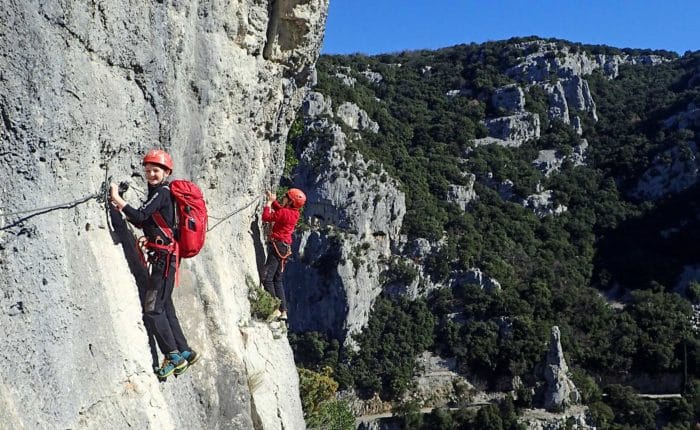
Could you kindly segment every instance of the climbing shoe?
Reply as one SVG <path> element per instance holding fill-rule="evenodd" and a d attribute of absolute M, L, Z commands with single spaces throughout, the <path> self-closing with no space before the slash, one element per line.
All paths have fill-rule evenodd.
<path fill-rule="evenodd" d="M 288 312 L 284 311 L 280 313 L 279 320 L 283 321 L 287 321 L 288 317 L 287 313 Z"/>
<path fill-rule="evenodd" d="M 200 356 L 196 351 L 192 350 L 184 351 L 179 354 L 186 360 L 186 364 L 184 367 L 175 369 L 174 372 L 175 375 L 180 375 L 184 373 L 190 366 L 194 364 L 199 360 Z"/>
<path fill-rule="evenodd" d="M 176 371 L 184 368 L 187 366 L 187 362 L 182 356 L 179 352 L 170 352 L 163 361 L 161 368 L 158 369 L 157 374 L 159 379 L 164 380 L 171 375 Z"/>

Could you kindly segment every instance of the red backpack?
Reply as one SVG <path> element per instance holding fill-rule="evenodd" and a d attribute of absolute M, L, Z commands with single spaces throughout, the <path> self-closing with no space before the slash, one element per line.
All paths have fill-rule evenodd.
<path fill-rule="evenodd" d="M 208 219 L 207 210 L 202 191 L 196 184 L 187 180 L 172 180 L 168 186 L 175 202 L 176 210 L 176 227 L 179 232 L 177 239 L 173 239 L 173 230 L 169 228 L 161 215 L 157 212 L 152 216 L 158 226 L 168 237 L 172 241 L 177 242 L 177 253 L 180 258 L 189 258 L 198 254 L 204 245 Z"/>

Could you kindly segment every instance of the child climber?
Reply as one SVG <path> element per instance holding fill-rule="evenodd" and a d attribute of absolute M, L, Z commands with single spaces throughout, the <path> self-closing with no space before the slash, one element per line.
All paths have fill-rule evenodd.
<path fill-rule="evenodd" d="M 266 190 L 267 201 L 262 214 L 262 222 L 273 222 L 272 231 L 269 239 L 268 254 L 266 262 L 262 272 L 262 281 L 265 288 L 268 292 L 280 300 L 280 306 L 270 317 L 274 319 L 287 320 L 287 309 L 283 283 L 283 273 L 286 260 L 291 254 L 292 234 L 300 215 L 299 209 L 306 203 L 306 196 L 301 190 L 291 187 L 284 196 L 281 204 L 276 201 L 276 195 Z"/>
<path fill-rule="evenodd" d="M 176 220 L 174 203 L 166 180 L 172 172 L 173 162 L 169 154 L 162 150 L 151 150 L 143 158 L 143 165 L 148 187 L 147 201 L 138 209 L 128 204 L 119 194 L 117 185 L 111 183 L 110 196 L 113 206 L 124 214 L 131 223 L 143 229 L 145 237 L 139 240 L 148 250 L 148 260 L 150 267 L 149 283 L 144 302 L 144 319 L 151 327 L 155 335 L 159 348 L 165 357 L 161 366 L 157 371 L 158 378 L 164 379 L 173 374 L 179 375 L 198 360 L 199 355 L 188 346 L 178 320 L 172 298 L 179 258 L 175 244 L 167 237 L 174 237 L 159 227 L 154 217 L 162 217 L 161 225 L 167 225 L 172 230 Z"/>

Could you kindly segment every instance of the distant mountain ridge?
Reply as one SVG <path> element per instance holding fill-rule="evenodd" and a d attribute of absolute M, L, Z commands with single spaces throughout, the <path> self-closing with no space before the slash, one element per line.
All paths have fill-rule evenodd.
<path fill-rule="evenodd" d="M 318 83 L 304 103 L 304 132 L 288 142 L 300 158 L 289 184 L 329 190 L 314 196 L 304 214 L 309 227 L 295 242 L 301 265 L 288 275 L 293 327 L 301 343 L 315 332 L 346 344 L 321 363 L 332 363 L 341 383 L 370 395 L 378 392 L 384 400 L 405 395 L 418 351 L 399 343 L 376 345 L 376 339 L 401 339 L 401 329 L 380 323 L 376 301 L 414 319 L 426 318 L 425 309 L 404 302 L 425 303 L 434 322 L 427 349 L 455 361 L 462 377 L 486 380 L 488 390 L 532 391 L 530 400 L 519 399 L 528 407 L 567 408 L 566 396 L 548 391 L 536 370 L 544 356 L 551 326 L 561 327 L 561 343 L 575 383 L 587 385 L 580 401 L 594 407 L 590 425 L 601 419 L 602 410 L 622 411 L 620 404 L 605 405 L 602 395 L 619 382 L 640 388 L 639 378 L 679 374 L 690 359 L 679 354 L 679 346 L 685 343 L 691 357 L 700 356 L 700 345 L 690 323 L 697 292 L 688 286 L 679 298 L 676 280 L 699 262 L 691 244 L 698 212 L 690 198 L 697 192 L 698 104 L 700 100 L 700 52 L 679 56 L 667 51 L 633 50 L 576 44 L 553 39 L 521 38 L 512 40 L 382 55 L 322 56 L 318 64 Z M 385 224 L 366 231 L 346 227 L 334 211 L 347 214 L 358 210 Z M 401 364 L 372 367 L 380 350 L 404 358 Z M 401 217 L 391 216 L 383 207 L 388 198 L 406 201 Z M 625 308 L 617 309 L 600 297 L 614 287 Z M 657 389 L 679 390 L 676 377 L 668 377 Z M 320 362 L 308 362 L 297 347 L 297 361 L 312 367 Z M 665 342 L 649 343 L 664 326 Z M 652 304 L 661 308 L 653 317 L 642 310 Z M 675 418 L 658 409 L 657 418 L 671 422 Z M 653 244 L 670 252 L 661 256 Z M 321 306 L 329 312 L 309 312 Z M 401 233 L 372 235 L 376 231 Z"/>

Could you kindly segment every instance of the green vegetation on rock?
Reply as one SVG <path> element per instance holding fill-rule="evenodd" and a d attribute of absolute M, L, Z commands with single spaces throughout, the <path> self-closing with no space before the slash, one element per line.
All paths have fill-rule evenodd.
<path fill-rule="evenodd" d="M 691 300 L 698 303 L 698 284 L 691 285 L 686 298 L 673 291 L 684 267 L 700 264 L 697 248 L 700 237 L 700 188 L 696 184 L 652 202 L 638 200 L 632 191 L 654 160 L 667 149 L 692 142 L 699 146 L 700 126 L 697 120 L 682 130 L 664 127 L 664 121 L 695 103 L 700 106 L 700 53 L 688 53 L 681 58 L 664 51 L 629 50 L 552 41 L 573 53 L 655 55 L 667 60 L 658 65 L 621 64 L 614 80 L 597 70 L 586 77 L 597 110 L 598 122 L 589 113 L 573 111 L 582 119 L 582 136 L 571 125 L 548 118 L 549 100 L 542 88 L 521 82 L 506 72 L 528 54 L 527 38 L 476 45 L 461 45 L 436 51 L 420 51 L 372 56 L 322 56 L 318 64 L 318 91 L 338 105 L 347 100 L 360 106 L 379 126 L 379 133 L 361 132 L 361 138 L 347 139 L 350 149 L 382 164 L 389 174 L 400 181 L 408 205 L 402 232 L 410 238 L 446 241 L 441 250 L 418 261 L 431 282 L 449 285 L 414 301 L 381 297 L 376 300 L 367 327 L 354 338 L 360 351 L 347 351 L 320 334 L 299 334 L 293 340 L 297 359 L 308 365 L 331 365 L 342 387 L 355 387 L 361 393 L 379 393 L 384 400 L 397 400 L 409 388 L 417 354 L 427 349 L 456 359 L 460 370 L 494 384 L 498 378 L 518 376 L 529 382 L 544 355 L 551 326 L 560 326 L 566 358 L 600 428 L 654 428 L 654 422 L 678 423 L 674 416 L 700 417 L 700 407 L 690 389 L 687 400 L 672 407 L 656 408 L 632 395 L 636 379 L 688 372 L 687 386 L 700 377 L 700 339 L 691 326 Z M 525 92 L 525 110 L 539 114 L 542 123 L 541 136 L 514 147 L 474 144 L 474 140 L 488 136 L 483 120 L 502 114 L 490 102 L 493 89 L 517 82 Z M 558 171 L 546 177 L 532 165 L 540 150 L 553 150 L 569 156 L 584 140 L 589 144 L 584 166 L 566 160 Z M 538 216 L 520 202 L 540 189 L 552 190 L 554 202 L 567 208 L 562 214 Z M 501 290 L 490 292 L 454 281 L 454 275 L 476 266 L 500 283 Z M 447 199 L 449 185 L 468 185 L 466 174 L 476 174 L 476 198 L 465 211 Z M 498 408 L 485 408 L 462 421 L 489 428 L 513 428 Z M 413 283 L 419 272 L 396 258 L 384 281 Z M 502 198 L 495 184 L 512 180 L 512 198 Z M 338 71 L 357 80 L 354 87 L 345 86 L 335 75 Z M 447 423 L 456 418 L 443 411 L 428 419 Z M 362 75 L 363 70 L 381 73 L 381 82 L 371 82 Z M 404 410 L 404 420 L 418 420 L 409 405 Z M 604 298 L 615 287 L 621 287 L 627 294 Z M 685 158 L 696 156 L 687 147 Z"/>

